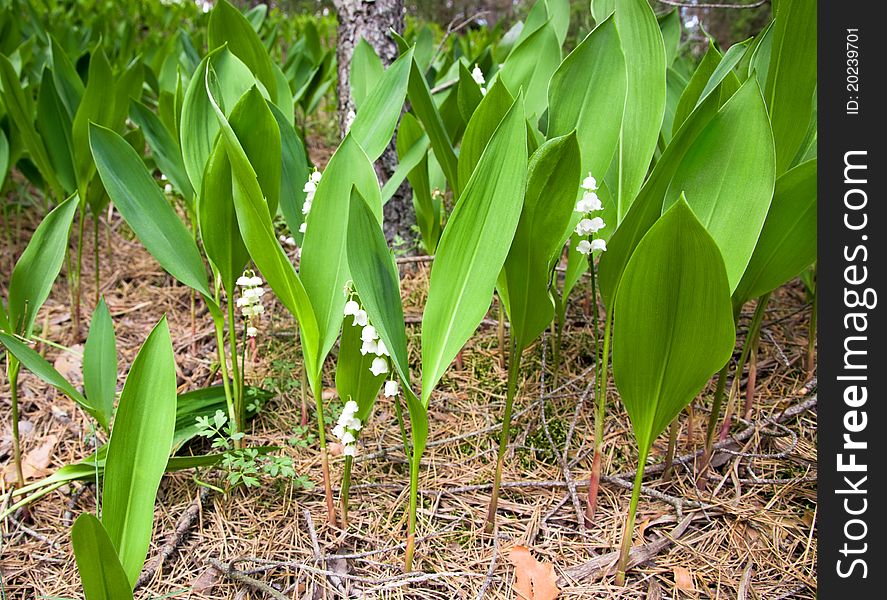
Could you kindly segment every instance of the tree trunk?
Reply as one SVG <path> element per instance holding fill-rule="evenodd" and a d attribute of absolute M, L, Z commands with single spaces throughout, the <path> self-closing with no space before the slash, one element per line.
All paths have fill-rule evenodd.
<path fill-rule="evenodd" d="M 344 137 L 355 116 L 355 108 L 350 92 L 350 64 L 354 49 L 362 36 L 373 48 L 387 67 L 398 57 L 397 45 L 389 30 L 403 32 L 404 16 L 403 0 L 334 0 L 338 16 L 337 62 L 338 66 L 338 108 L 340 131 Z M 407 250 L 415 247 L 415 216 L 408 187 L 404 183 L 384 207 L 384 232 L 389 243 L 402 243 Z M 394 171 L 397 165 L 397 155 L 393 140 L 374 166 L 383 184 Z"/>

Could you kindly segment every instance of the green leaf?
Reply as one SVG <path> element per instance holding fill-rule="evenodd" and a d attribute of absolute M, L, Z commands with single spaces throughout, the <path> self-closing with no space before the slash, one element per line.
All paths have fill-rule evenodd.
<path fill-rule="evenodd" d="M 269 211 L 256 175 L 237 136 L 213 96 L 208 95 L 219 124 L 231 167 L 234 187 L 234 200 L 238 226 L 243 240 L 254 261 L 275 293 L 284 305 L 299 321 L 305 366 L 309 374 L 317 374 L 323 362 L 319 358 L 320 336 L 313 308 L 302 282 L 278 243 Z M 258 90 L 254 88 L 247 93 L 258 94 Z"/>
<path fill-rule="evenodd" d="M 160 170 L 190 204 L 193 200 L 195 193 L 187 174 L 182 156 L 181 150 L 174 136 L 166 127 L 156 114 L 140 102 L 134 101 L 130 103 L 130 116 L 132 120 L 142 131 L 153 156 Z"/>
<path fill-rule="evenodd" d="M 406 113 L 402 118 L 398 131 L 396 143 L 399 164 L 397 169 L 408 168 L 408 178 L 413 191 L 412 197 L 418 226 L 426 253 L 433 255 L 441 234 L 441 216 L 442 208 L 440 199 L 432 196 L 431 181 L 429 174 L 428 138 L 417 119 L 411 113 Z M 386 201 L 386 192 L 389 188 L 390 179 L 382 189 L 382 200 Z M 419 153 L 419 161 L 414 160 Z"/>
<path fill-rule="evenodd" d="M 106 55 L 102 48 L 98 47 L 91 55 L 89 63 L 88 80 L 84 93 L 73 121 L 73 130 L 72 135 L 78 192 L 81 199 L 86 199 L 88 184 L 94 173 L 94 160 L 90 153 L 90 134 L 93 124 L 113 129 L 114 97 L 113 92 L 115 79 Z"/>
<path fill-rule="evenodd" d="M 0 188 L 2 188 L 9 169 L 9 162 L 10 158 L 9 147 L 9 143 L 6 135 L 4 131 L 0 128 Z"/>
<path fill-rule="evenodd" d="M 38 93 L 37 110 L 37 129 L 45 142 L 51 165 L 63 189 L 67 194 L 76 190 L 76 182 L 73 158 L 72 121 L 58 95 L 49 70 L 44 68 Z"/>
<path fill-rule="evenodd" d="M 490 139 L 504 117 L 513 105 L 513 98 L 501 80 L 497 80 L 475 110 L 466 128 L 461 144 L 458 162 L 458 177 L 460 186 L 463 190 L 472 175 Z"/>
<path fill-rule="evenodd" d="M 84 513 L 77 518 L 72 527 L 71 536 L 77 566 L 86 600 L 120 600 L 133 598 L 132 588 L 111 541 L 102 524 L 92 514 Z"/>
<path fill-rule="evenodd" d="M 273 64 L 267 51 L 258 35 L 244 16 L 226 0 L 220 0 L 211 12 L 207 32 L 208 45 L 210 50 L 214 50 L 225 44 L 231 52 L 241 60 L 264 86 L 271 98 L 277 100 L 277 82 L 273 69 Z"/>
<path fill-rule="evenodd" d="M 350 66 L 350 93 L 356 109 L 359 109 L 363 102 L 369 95 L 383 75 L 384 69 L 382 62 L 371 45 L 365 40 L 362 36 L 354 48 Z"/>
<path fill-rule="evenodd" d="M 431 271 L 428 298 L 422 324 L 422 404 L 427 407 L 431 393 L 452 360 L 486 314 L 498 276 L 504 262 L 520 216 L 525 188 L 527 156 L 526 137 L 526 123 L 520 95 L 495 132 L 458 201 L 443 232 Z"/>
<path fill-rule="evenodd" d="M 457 97 L 457 106 L 464 122 L 469 122 L 475 110 L 484 98 L 478 83 L 474 81 L 473 77 L 464 63 L 460 62 L 458 66 L 459 70 L 459 75 L 458 86 L 456 91 Z"/>
<path fill-rule="evenodd" d="M 772 36 L 772 49 L 765 90 L 765 96 L 770 112 L 777 157 L 777 174 L 781 174 L 791 166 L 805 137 L 814 107 L 814 92 L 817 81 L 817 4 L 808 0 L 780 0 L 777 5 Z"/>
<path fill-rule="evenodd" d="M 300 264 L 300 274 L 313 306 L 321 336 L 320 354 L 321 360 L 329 352 L 337 337 L 345 301 L 342 290 L 349 277 L 347 255 L 347 218 L 352 186 L 356 187 L 381 221 L 381 197 L 375 172 L 367 156 L 352 136 L 348 134 L 330 160 L 317 187 L 314 201 L 308 217 Z"/>
<path fill-rule="evenodd" d="M 673 9 L 664 15 L 658 17 L 658 20 L 664 43 L 666 54 L 666 65 L 669 67 L 673 65 L 680 49 L 681 33 L 682 26 L 679 12 L 677 9 Z"/>
<path fill-rule="evenodd" d="M 208 54 L 200 64 L 192 77 L 184 94 L 181 112 L 180 139 L 184 165 L 192 186 L 199 196 L 205 165 L 213 149 L 219 129 L 219 125 L 208 96 L 206 85 L 207 71 L 212 67 L 216 74 L 214 82 L 218 84 L 217 99 L 222 110 L 227 115 L 244 93 L 254 85 L 256 80 L 245 64 L 226 48 L 222 48 Z"/>
<path fill-rule="evenodd" d="M 526 99 L 526 111 L 531 122 L 535 124 L 548 107 L 547 94 L 549 82 L 561 61 L 560 43 L 552 26 L 548 22 L 530 35 L 512 50 L 499 72 L 499 76 L 513 96 L 522 89 Z"/>
<path fill-rule="evenodd" d="M 166 199 L 155 181 L 147 171 L 141 159 L 125 140 L 111 130 L 92 124 L 90 128 L 90 144 L 98 172 L 108 194 L 132 230 L 146 248 L 164 269 L 183 284 L 199 292 L 206 298 L 211 298 L 212 294 L 207 286 L 206 269 L 195 241 Z"/>
<path fill-rule="evenodd" d="M 512 341 L 518 353 L 528 346 L 550 323 L 555 313 L 549 290 L 554 263 L 562 248 L 562 235 L 572 216 L 576 194 L 576 184 L 580 179 L 580 151 L 575 132 L 546 142 L 530 157 L 528 182 L 523 210 L 504 267 L 502 281 L 505 285 Z"/>
<path fill-rule="evenodd" d="M 269 106 L 277 122 L 280 134 L 282 157 L 279 210 L 282 214 L 291 234 L 300 246 L 303 238 L 299 230 L 304 219 L 302 208 L 306 195 L 304 191 L 304 184 L 309 176 L 308 159 L 302 140 L 279 108 L 275 106 Z"/>
<path fill-rule="evenodd" d="M 51 42 L 51 53 L 50 57 L 51 67 L 51 74 L 57 91 L 66 109 L 69 119 L 73 119 L 85 90 L 82 82 L 68 56 L 53 36 Z"/>
<path fill-rule="evenodd" d="M 90 403 L 102 415 L 105 426 L 109 423 L 114 410 L 117 382 L 117 366 L 116 339 L 111 316 L 104 299 L 101 299 L 93 314 L 84 350 L 83 361 L 83 381 L 84 391 Z"/>
<path fill-rule="evenodd" d="M 165 316 L 152 330 L 133 362 L 121 393 L 117 414 L 108 445 L 103 488 L 102 521 L 115 548 L 130 582 L 134 584 L 140 573 L 149 547 L 153 526 L 155 496 L 169 458 L 175 425 L 176 403 L 176 377 L 174 356 L 167 322 Z"/>
<path fill-rule="evenodd" d="M 426 80 L 414 60 L 411 69 L 408 90 L 408 97 L 412 110 L 422 123 L 428 135 L 434 153 L 440 163 L 447 180 L 455 197 L 459 198 L 460 190 L 458 178 L 457 159 L 449 136 L 446 131 L 440 114 L 431 96 Z"/>
<path fill-rule="evenodd" d="M 413 63 L 413 52 L 409 50 L 397 59 L 385 72 L 357 112 L 349 132 L 365 151 L 371 162 L 378 158 L 389 144 L 402 111 L 410 76 L 410 70 Z"/>
<path fill-rule="evenodd" d="M 648 231 L 630 260 L 618 290 L 614 310 L 613 370 L 620 397 L 628 412 L 639 448 L 642 465 L 654 440 L 693 398 L 730 357 L 736 339 L 727 277 L 718 247 L 684 201 L 680 200 Z"/>
<path fill-rule="evenodd" d="M 715 68 L 709 80 L 703 89 L 695 105 L 699 105 L 709 94 L 722 87 L 729 91 L 728 97 L 737 90 L 740 85 L 739 79 L 733 71 L 748 51 L 748 47 L 751 42 L 751 39 L 735 44 L 729 48 Z M 722 93 L 722 98 L 726 95 Z"/>
<path fill-rule="evenodd" d="M 616 5 L 616 0 L 591 0 L 591 11 L 594 19 L 597 23 L 601 23 L 605 19 L 614 12 Z"/>
<path fill-rule="evenodd" d="M 817 161 L 814 159 L 792 168 L 777 179 L 773 199 L 753 254 L 742 278 L 733 295 L 735 305 L 740 306 L 752 298 L 760 296 L 775 289 L 797 275 L 816 260 L 817 240 Z"/>
<path fill-rule="evenodd" d="M 9 283 L 8 300 L 8 315 L 11 332 L 17 333 L 26 338 L 30 337 L 37 313 L 48 297 L 54 282 L 58 275 L 66 255 L 69 232 L 78 203 L 75 195 L 60 204 L 47 215 L 36 229 L 24 251 L 14 267 Z"/>
<path fill-rule="evenodd" d="M 666 72 L 664 43 L 657 21 L 647 0 L 616 0 L 615 19 L 626 61 L 626 93 L 621 135 L 608 182 L 616 198 L 617 212 L 617 221 L 621 222 L 642 185 L 647 173 L 656 144 L 664 115 L 666 92 Z"/>
<path fill-rule="evenodd" d="M 12 64 L 6 56 L 0 54 L 0 84 L 3 90 L 3 100 L 6 111 L 14 124 L 31 158 L 43 178 L 57 195 L 62 195 L 61 186 L 55 174 L 47 150 L 34 125 L 34 112 L 32 102 L 29 96 L 25 95 L 15 69 Z"/>
<path fill-rule="evenodd" d="M 687 84 L 676 107 L 672 131 L 674 135 L 694 109 L 704 100 L 702 93 L 722 59 L 722 55 L 712 40 L 710 38 L 708 49 Z"/>
<path fill-rule="evenodd" d="M 37 377 L 54 387 L 74 401 L 98 421 L 101 427 L 107 431 L 109 429 L 110 413 L 103 412 L 98 405 L 91 403 L 55 369 L 49 362 L 27 344 L 13 336 L 0 331 L 0 341 L 9 353 L 17 359 L 26 368 Z"/>
<path fill-rule="evenodd" d="M 626 82 L 625 67 L 619 36 L 613 18 L 607 18 L 590 33 L 564 60 L 552 77 L 549 94 L 548 137 L 562 136 L 576 130 L 581 152 L 581 174 L 594 173 L 600 181 L 610 164 L 617 146 L 621 129 Z M 575 183 L 578 190 L 579 179 Z"/>

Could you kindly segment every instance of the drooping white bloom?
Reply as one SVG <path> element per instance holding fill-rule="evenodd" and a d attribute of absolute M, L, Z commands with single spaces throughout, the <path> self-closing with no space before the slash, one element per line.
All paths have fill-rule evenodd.
<path fill-rule="evenodd" d="M 317 186 L 316 182 L 314 182 L 312 178 L 309 178 L 304 185 L 303 190 L 306 194 L 316 192 Z"/>
<path fill-rule="evenodd" d="M 361 309 L 356 312 L 351 326 L 358 326 L 365 327 L 368 323 L 368 317 L 366 311 Z"/>
<path fill-rule="evenodd" d="M 575 207 L 575 212 L 586 213 L 602 210 L 602 202 L 594 191 L 585 191 L 581 199 L 577 203 Z"/>
<path fill-rule="evenodd" d="M 307 224 L 308 223 L 304 222 L 300 225 L 299 230 L 299 232 L 304 234 L 306 232 Z"/>
<path fill-rule="evenodd" d="M 360 308 L 358 302 L 354 300 L 350 300 L 345 303 L 344 309 L 344 316 L 352 316 L 356 315 Z"/>
<path fill-rule="evenodd" d="M 356 445 L 352 444 L 348 445 L 346 445 L 343 450 L 343 455 L 346 456 L 352 457 L 356 456 Z"/>
<path fill-rule="evenodd" d="M 582 239 L 577 245 L 576 250 L 581 254 L 586 255 L 591 252 L 591 242 L 586 239 Z"/>
<path fill-rule="evenodd" d="M 241 287 L 250 285 L 251 277 L 249 277 L 244 274 L 239 277 L 236 281 L 236 285 Z"/>
<path fill-rule="evenodd" d="M 368 341 L 374 341 L 379 337 L 374 326 L 370 325 L 366 325 L 363 329 L 361 333 L 361 340 L 365 342 Z"/>
<path fill-rule="evenodd" d="M 303 187 L 303 191 L 306 195 L 305 199 L 302 206 L 302 213 L 307 216 L 312 208 L 312 205 L 317 188 L 317 186 L 321 179 L 321 173 L 315 169 L 310 175 Z M 299 230 L 300 233 L 305 233 L 307 226 L 307 220 L 301 224 Z"/>
<path fill-rule="evenodd" d="M 605 240 L 599 238 L 591 241 L 591 252 L 598 251 L 606 251 L 607 249 Z"/>
<path fill-rule="evenodd" d="M 379 356 L 390 356 L 390 353 L 386 345 L 382 339 L 380 339 L 376 342 L 376 346 L 375 353 Z"/>
<path fill-rule="evenodd" d="M 340 441 L 347 446 L 355 443 L 356 439 L 353 433 L 347 430 L 342 437 Z"/>
<path fill-rule="evenodd" d="M 595 191 L 599 188 L 596 180 L 589 171 L 588 176 L 583 180 L 581 186 L 584 190 L 589 191 Z"/>
<path fill-rule="evenodd" d="M 384 397 L 395 397 L 398 393 L 398 382 L 395 380 L 387 380 L 384 385 Z"/>
<path fill-rule="evenodd" d="M 347 428 L 353 431 L 359 431 L 362 429 L 362 425 L 361 420 L 355 417 L 351 417 L 345 424 L 346 428 Z"/>
<path fill-rule="evenodd" d="M 168 194 L 172 193 L 173 189 L 172 185 L 168 183 L 164 185 L 164 192 Z"/>
<path fill-rule="evenodd" d="M 235 300 L 235 305 L 240 308 L 241 314 L 246 320 L 246 335 L 251 338 L 255 337 L 258 333 L 258 329 L 256 325 L 255 317 L 264 313 L 264 307 L 262 303 L 262 298 L 267 291 L 262 287 L 263 280 L 250 270 L 243 273 L 236 281 L 237 285 L 242 288 L 241 296 Z"/>
<path fill-rule="evenodd" d="M 349 414 L 347 415 L 352 416 L 357 412 L 359 408 L 358 404 L 354 400 L 350 400 L 346 402 L 343 408 L 343 414 Z"/>
<path fill-rule="evenodd" d="M 388 372 L 388 367 L 387 360 L 381 357 L 377 357 L 373 359 L 373 360 L 370 370 L 375 377 Z"/>
<path fill-rule="evenodd" d="M 310 180 L 315 183 L 315 184 L 320 182 L 322 176 L 320 171 L 316 170 L 312 172 L 310 176 Z"/>
<path fill-rule="evenodd" d="M 247 336 L 250 337 L 256 337 L 258 330 L 256 327 L 252 326 L 248 326 L 246 332 Z"/>
<path fill-rule="evenodd" d="M 378 342 L 375 340 L 364 340 L 361 347 L 360 351 L 362 355 L 373 354 L 378 354 Z"/>
<path fill-rule="evenodd" d="M 584 218 L 580 220 L 575 229 L 576 234 L 580 236 L 586 236 L 600 231 L 605 225 L 604 221 L 599 216 L 592 219 Z"/>
<path fill-rule="evenodd" d="M 483 73 L 477 64 L 475 64 L 473 69 L 471 75 L 474 81 L 479 85 L 483 86 L 485 83 L 485 78 Z"/>
<path fill-rule="evenodd" d="M 343 424 L 339 423 L 333 429 L 333 434 L 337 439 L 341 439 L 344 435 L 345 433 L 345 429 Z"/>

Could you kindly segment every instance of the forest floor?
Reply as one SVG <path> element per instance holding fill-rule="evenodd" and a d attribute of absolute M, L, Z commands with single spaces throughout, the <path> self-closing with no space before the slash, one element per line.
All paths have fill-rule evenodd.
<path fill-rule="evenodd" d="M 407 576 L 402 570 L 408 473 L 392 403 L 382 397 L 360 439 L 361 455 L 354 468 L 349 527 L 345 531 L 327 523 L 317 445 L 294 443 L 300 421 L 299 358 L 291 317 L 275 302 L 265 315 L 254 359 L 247 361 L 246 381 L 276 393 L 249 427 L 248 444 L 278 446 L 317 487 L 306 491 L 280 482 L 224 495 L 199 486 L 192 471 L 165 476 L 158 496 L 154 534 L 146 565 L 150 569 L 190 508 L 195 515 L 163 569 L 155 569 L 135 598 L 287 599 L 354 598 L 515 598 L 510 550 L 524 544 L 540 562 L 552 562 L 563 598 L 815 598 L 816 589 L 816 390 L 806 371 L 808 306 L 800 283 L 776 293 L 765 317 L 757 367 L 757 398 L 751 422 L 735 422 L 729 446 L 719 454 L 706 491 L 696 491 L 693 461 L 702 441 L 713 385 L 696 400 L 692 426 L 683 413 L 676 454 L 688 457 L 666 484 L 656 471 L 665 452 L 665 436 L 655 445 L 638 513 L 635 549 L 644 562 L 630 571 L 626 587 L 616 587 L 608 573 L 623 530 L 636 458 L 628 420 L 611 380 L 605 434 L 602 489 L 595 521 L 586 527 L 579 515 L 585 502 L 593 442 L 591 339 L 588 286 L 582 283 L 571 297 L 557 385 L 552 382 L 549 336 L 526 352 L 495 535 L 483 534 L 505 391 L 505 374 L 499 365 L 495 311 L 463 350 L 461 363 L 448 371 L 430 403 L 430 443 L 423 459 L 415 571 Z M 109 229 L 103 218 L 100 233 L 101 290 L 114 318 L 121 365 L 128 365 L 150 329 L 164 313 L 169 318 L 181 391 L 212 384 L 214 337 L 210 317 L 199 303 L 192 327 L 190 291 L 164 273 L 115 214 Z M 55 491 L 1 524 L 0 571 L 4 598 L 82 598 L 69 538 L 71 519 L 95 508 L 95 485 L 78 482 Z M 68 400 L 29 374 L 21 375 L 23 451 L 33 480 L 95 451 L 90 419 Z M 48 339 L 71 346 L 70 305 L 63 271 L 38 321 Z M 0 255 L 0 272 L 9 273 L 36 223 L 26 213 L 3 220 L 7 248 Z M 410 322 L 423 304 L 430 264 L 403 265 L 405 308 Z M 75 353 L 46 347 L 47 358 L 77 385 L 81 366 Z M 94 268 L 90 258 L 84 260 L 82 316 L 85 328 L 94 305 Z M 0 426 L 0 468 L 11 463 L 9 417 Z M 411 360 L 419 362 L 418 323 L 409 331 Z M 5 373 L 0 375 L 0 406 L 8 416 L 9 395 Z M 333 482 L 337 493 L 343 462 L 333 446 Z M 329 372 L 324 394 L 329 404 L 337 404 Z M 217 481 L 222 475 L 202 471 L 200 480 Z M 208 449 L 198 441 L 185 449 L 197 453 Z M 738 335 L 743 336 L 751 315 L 744 314 Z M 91 236 L 87 235 L 85 256 L 92 257 Z M 5 498 L 11 475 L 0 483 Z"/>

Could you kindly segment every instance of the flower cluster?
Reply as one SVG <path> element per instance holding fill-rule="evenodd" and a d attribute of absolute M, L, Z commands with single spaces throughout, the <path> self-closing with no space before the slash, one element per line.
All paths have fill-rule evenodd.
<path fill-rule="evenodd" d="M 485 79 L 483 73 L 477 64 L 475 64 L 473 69 L 471 75 L 474 81 L 480 86 L 480 90 L 482 95 L 486 95 L 487 91 L 485 84 Z"/>
<path fill-rule="evenodd" d="M 333 431 L 334 436 L 344 445 L 344 456 L 356 456 L 356 434 L 363 427 L 360 419 L 355 416 L 359 408 L 357 403 L 350 399 L 346 403 Z"/>
<path fill-rule="evenodd" d="M 284 245 L 292 247 L 296 247 L 296 240 L 291 236 L 287 236 L 284 234 L 279 235 L 279 241 Z"/>
<path fill-rule="evenodd" d="M 601 217 L 592 217 L 591 213 L 602 210 L 602 204 L 596 192 L 598 187 L 596 179 L 589 173 L 580 186 L 584 193 L 576 205 L 574 211 L 582 214 L 583 216 L 576 226 L 575 232 L 578 236 L 590 239 L 582 239 L 575 248 L 579 253 L 587 255 L 597 251 L 607 251 L 605 240 L 592 237 L 606 225 Z"/>
<path fill-rule="evenodd" d="M 307 216 L 310 212 L 316 191 L 321 178 L 321 172 L 315 169 L 310 175 L 303 188 L 303 191 L 306 195 L 302 208 L 302 212 L 306 219 L 301 225 L 299 229 L 299 233 L 305 233 L 307 226 Z"/>
<path fill-rule="evenodd" d="M 374 355 L 370 370 L 375 377 L 390 372 L 389 366 L 390 352 L 374 326 L 369 323 L 366 311 L 361 308 L 359 304 L 354 298 L 348 286 L 345 291 L 349 298 L 344 307 L 344 316 L 353 316 L 352 326 L 362 326 L 361 337 L 362 345 L 360 351 L 363 356 Z M 393 397 L 397 395 L 399 389 L 397 380 L 387 380 L 384 385 L 384 397 Z"/>
<path fill-rule="evenodd" d="M 236 306 L 241 309 L 241 313 L 247 322 L 247 328 L 246 332 L 248 337 L 255 337 L 258 331 L 255 325 L 257 317 L 264 313 L 264 307 L 262 303 L 262 297 L 265 293 L 265 289 L 262 286 L 263 281 L 251 270 L 247 270 L 237 279 L 236 284 L 242 288 L 241 296 L 236 301 Z"/>

